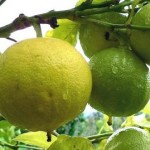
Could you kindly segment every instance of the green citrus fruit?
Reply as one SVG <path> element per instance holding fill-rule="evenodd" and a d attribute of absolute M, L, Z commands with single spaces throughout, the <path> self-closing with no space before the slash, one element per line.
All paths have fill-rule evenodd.
<path fill-rule="evenodd" d="M 130 35 L 130 41 L 132 49 L 147 63 L 150 64 L 150 45 L 149 47 L 150 39 L 150 31 L 148 30 L 146 31 L 142 30 L 138 30 L 132 29 Z M 150 26 L 150 4 L 148 4 L 141 8 L 140 11 L 136 13 L 137 14 L 133 17 L 132 22 L 133 25 L 146 26 Z"/>
<path fill-rule="evenodd" d="M 73 47 L 68 43 L 62 40 L 53 38 L 36 38 L 34 39 L 28 39 L 18 43 L 8 48 L 2 55 L 0 61 L 0 112 L 7 120 L 16 125 L 33 131 L 40 130 L 46 131 L 50 132 L 51 131 L 70 120 L 71 120 L 84 110 L 90 95 L 91 87 L 91 74 L 90 69 L 87 63 L 79 52 Z"/>
<path fill-rule="evenodd" d="M 98 25 L 94 23 L 86 22 L 82 24 L 81 24 L 79 32 L 79 37 L 82 48 L 86 56 L 90 58 L 91 57 L 97 52 L 107 48 L 113 47 L 117 47 L 119 44 L 119 42 L 117 38 L 116 34 L 114 34 L 112 30 L 103 26 Z M 103 22 L 107 22 L 117 24 L 121 24 L 125 23 L 126 19 L 126 16 L 124 16 L 116 12 L 109 12 L 97 15 L 90 16 L 92 18 L 103 21 Z"/>
<path fill-rule="evenodd" d="M 94 108 L 105 113 L 106 114 L 112 116 L 128 116 L 133 114 L 139 111 L 145 106 L 149 99 L 150 83 L 150 76 L 149 71 L 146 65 L 131 51 L 125 48 L 111 48 L 103 50 L 98 53 L 97 53 L 91 57 L 90 61 L 90 65 L 92 73 L 93 84 L 92 89 L 91 100 L 90 98 L 89 104 Z"/>
<path fill-rule="evenodd" d="M 127 127 L 125 128 L 119 129 L 112 134 L 108 139 L 106 144 L 104 150 L 150 150 L 150 136 L 148 132 L 142 129 L 135 127 Z"/>

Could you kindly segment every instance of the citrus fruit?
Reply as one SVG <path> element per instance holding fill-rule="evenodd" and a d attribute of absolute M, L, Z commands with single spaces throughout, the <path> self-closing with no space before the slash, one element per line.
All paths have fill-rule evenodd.
<path fill-rule="evenodd" d="M 90 95 L 91 89 L 91 74 L 89 66 L 85 60 L 79 52 L 72 46 L 68 43 L 62 40 L 53 38 L 34 38 L 22 41 L 8 48 L 2 55 L 0 61 L 0 113 L 9 121 L 17 126 L 25 128 L 34 131 L 40 130 L 50 132 L 56 128 L 70 120 L 71 120 L 84 110 Z"/>
<path fill-rule="evenodd" d="M 95 23 L 86 22 L 82 24 L 81 24 L 79 32 L 79 37 L 81 45 L 82 48 L 86 56 L 90 58 L 91 56 L 97 52 L 107 48 L 113 47 L 117 47 L 119 44 L 119 42 L 115 33 L 110 29 L 106 27 L 102 26 L 99 25 Z M 91 18 L 96 19 L 101 21 L 106 22 L 112 23 L 119 24 L 125 23 L 126 19 L 126 16 L 124 16 L 116 12 L 108 12 L 103 14 L 95 15 L 91 16 Z"/>
<path fill-rule="evenodd" d="M 113 116 L 128 116 L 133 114 L 139 111 L 145 106 L 149 99 L 150 83 L 150 76 L 149 71 L 147 67 L 132 51 L 122 47 L 118 48 L 110 48 L 99 52 L 92 56 L 89 63 L 91 68 L 93 84 L 92 87 L 91 99 L 90 97 L 89 103 L 92 107 L 108 115 Z"/>
<path fill-rule="evenodd" d="M 150 39 L 150 30 L 140 30 L 132 29 L 130 35 L 130 41 L 132 49 L 147 63 L 150 64 L 150 45 L 149 47 Z M 150 4 L 148 4 L 146 5 L 139 10 L 139 13 L 138 11 L 134 17 L 133 16 L 132 23 L 133 25 L 146 26 L 150 26 Z"/>
<path fill-rule="evenodd" d="M 127 127 L 125 128 L 119 129 L 112 134 L 108 139 L 105 146 L 104 150 L 150 150 L 150 136 L 148 132 L 144 130 L 137 127 Z"/>

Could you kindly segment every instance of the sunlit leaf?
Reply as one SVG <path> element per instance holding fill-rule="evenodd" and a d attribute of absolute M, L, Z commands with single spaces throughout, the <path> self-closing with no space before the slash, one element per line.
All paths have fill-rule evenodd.
<path fill-rule="evenodd" d="M 136 123 L 136 125 L 138 125 L 140 127 L 150 129 L 150 121 L 147 121 L 146 119 L 144 120 Z"/>
<path fill-rule="evenodd" d="M 47 142 L 47 136 L 46 132 L 39 131 L 37 132 L 31 132 L 25 133 L 20 135 L 15 138 L 14 139 L 14 140 L 27 144 L 37 146 L 43 148 L 47 148 L 57 139 L 56 137 L 52 135 L 52 137 L 51 142 Z"/>
<path fill-rule="evenodd" d="M 130 126 L 134 126 L 135 124 L 134 116 L 129 116 L 129 118 L 128 116 L 124 122 L 123 122 L 121 126 L 124 127 Z"/>
<path fill-rule="evenodd" d="M 148 103 L 147 104 L 142 111 L 142 112 L 146 114 L 150 114 L 150 102 Z"/>
<path fill-rule="evenodd" d="M 110 132 L 108 131 L 113 131 L 112 127 L 108 125 L 109 116 L 108 118 L 108 116 L 104 114 L 102 121 L 103 123 L 101 126 L 101 127 L 99 131 L 99 135 L 101 133 Z"/>
<path fill-rule="evenodd" d="M 59 27 L 56 28 L 47 32 L 46 35 L 46 37 L 51 37 L 58 38 L 64 40 L 68 42 L 74 46 L 76 45 L 77 41 L 77 35 L 79 27 L 79 24 L 69 20 L 65 19 L 61 20 L 58 20 Z"/>
<path fill-rule="evenodd" d="M 94 150 L 93 146 L 89 140 L 85 138 L 81 137 L 72 137 L 64 135 L 60 135 L 56 141 L 50 146 L 48 150 Z"/>
<path fill-rule="evenodd" d="M 104 150 L 104 147 L 106 143 L 107 139 L 103 139 L 105 140 L 102 140 L 98 146 L 98 150 Z"/>
<path fill-rule="evenodd" d="M 127 117 L 127 119 L 125 121 L 122 125 L 122 127 L 131 126 L 136 126 L 144 128 L 149 128 L 150 130 L 150 121 L 149 121 L 145 118 L 145 114 L 139 114 L 141 115 Z"/>

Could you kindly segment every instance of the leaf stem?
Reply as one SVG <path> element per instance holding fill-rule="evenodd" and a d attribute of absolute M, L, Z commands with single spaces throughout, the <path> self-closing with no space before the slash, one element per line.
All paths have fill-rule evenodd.
<path fill-rule="evenodd" d="M 108 133 L 97 134 L 99 135 L 94 135 L 87 137 L 92 143 L 97 143 L 104 139 L 106 139 L 114 133 L 112 132 L 106 132 Z"/>
<path fill-rule="evenodd" d="M 144 26 L 129 24 L 113 24 L 108 22 L 102 21 L 96 19 L 90 18 L 86 18 L 83 20 L 87 21 L 99 24 L 99 25 L 114 29 L 115 28 L 126 29 L 124 28 L 133 29 L 146 31 L 144 30 L 150 30 L 150 26 Z"/>
<path fill-rule="evenodd" d="M 113 132 L 106 132 L 108 133 L 104 133 L 90 136 L 86 137 L 90 140 L 97 139 L 99 139 L 103 137 L 104 138 L 105 137 L 106 138 L 110 136 L 110 134 L 111 136 Z"/>
<path fill-rule="evenodd" d="M 86 16 L 96 14 L 107 12 L 118 10 L 119 8 L 127 6 L 132 4 L 132 1 L 125 1 L 121 3 L 113 6 L 108 6 L 101 8 L 86 9 L 82 11 L 78 11 L 77 10 L 76 15 L 81 17 L 82 16 Z"/>

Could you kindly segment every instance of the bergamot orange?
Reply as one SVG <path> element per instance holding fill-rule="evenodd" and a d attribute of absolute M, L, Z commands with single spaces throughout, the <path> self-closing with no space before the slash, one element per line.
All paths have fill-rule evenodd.
<path fill-rule="evenodd" d="M 116 34 L 110 29 L 106 27 L 102 26 L 99 25 L 95 23 L 85 22 L 81 24 L 79 32 L 79 37 L 82 48 L 86 56 L 90 58 L 91 57 L 96 53 L 104 49 L 112 47 L 116 47 L 120 44 L 118 39 L 117 38 Z M 91 18 L 99 20 L 105 22 L 117 24 L 121 24 L 125 23 L 126 19 L 126 16 L 120 14 L 116 12 L 109 12 L 105 13 L 97 15 L 92 15 Z"/>
<path fill-rule="evenodd" d="M 141 129 L 137 127 L 128 127 L 120 129 L 119 129 L 112 134 L 108 139 L 106 144 L 104 150 L 150 150 L 150 137 L 149 133 L 145 130 Z"/>
<path fill-rule="evenodd" d="M 150 45 L 149 47 L 150 39 L 150 32 L 149 30 L 145 31 L 147 30 L 140 30 L 132 29 L 130 33 L 130 41 L 132 49 L 147 63 L 150 64 Z M 150 4 L 148 4 L 146 5 L 139 10 L 135 15 L 132 20 L 132 24 L 134 25 L 145 26 L 150 26 Z"/>
<path fill-rule="evenodd" d="M 91 89 L 91 74 L 90 69 L 87 63 L 80 53 L 76 51 L 76 49 L 68 43 L 62 40 L 53 38 L 36 38 L 34 39 L 28 39 L 20 42 L 10 47 L 1 55 L 0 64 L 0 113 L 9 121 L 17 126 L 21 127 L 26 128 L 33 131 L 41 130 L 45 131 L 50 132 L 70 120 L 71 120 L 84 110 L 90 95 Z"/>
<path fill-rule="evenodd" d="M 90 65 L 92 73 L 92 78 L 93 82 L 92 91 L 91 97 L 89 103 L 92 107 L 108 115 L 113 116 L 128 116 L 138 112 L 139 111 L 145 106 L 149 99 L 150 89 L 150 77 L 149 70 L 147 67 L 132 51 L 122 47 L 118 48 L 112 48 L 106 49 L 97 53 L 91 57 L 90 61 Z"/>

